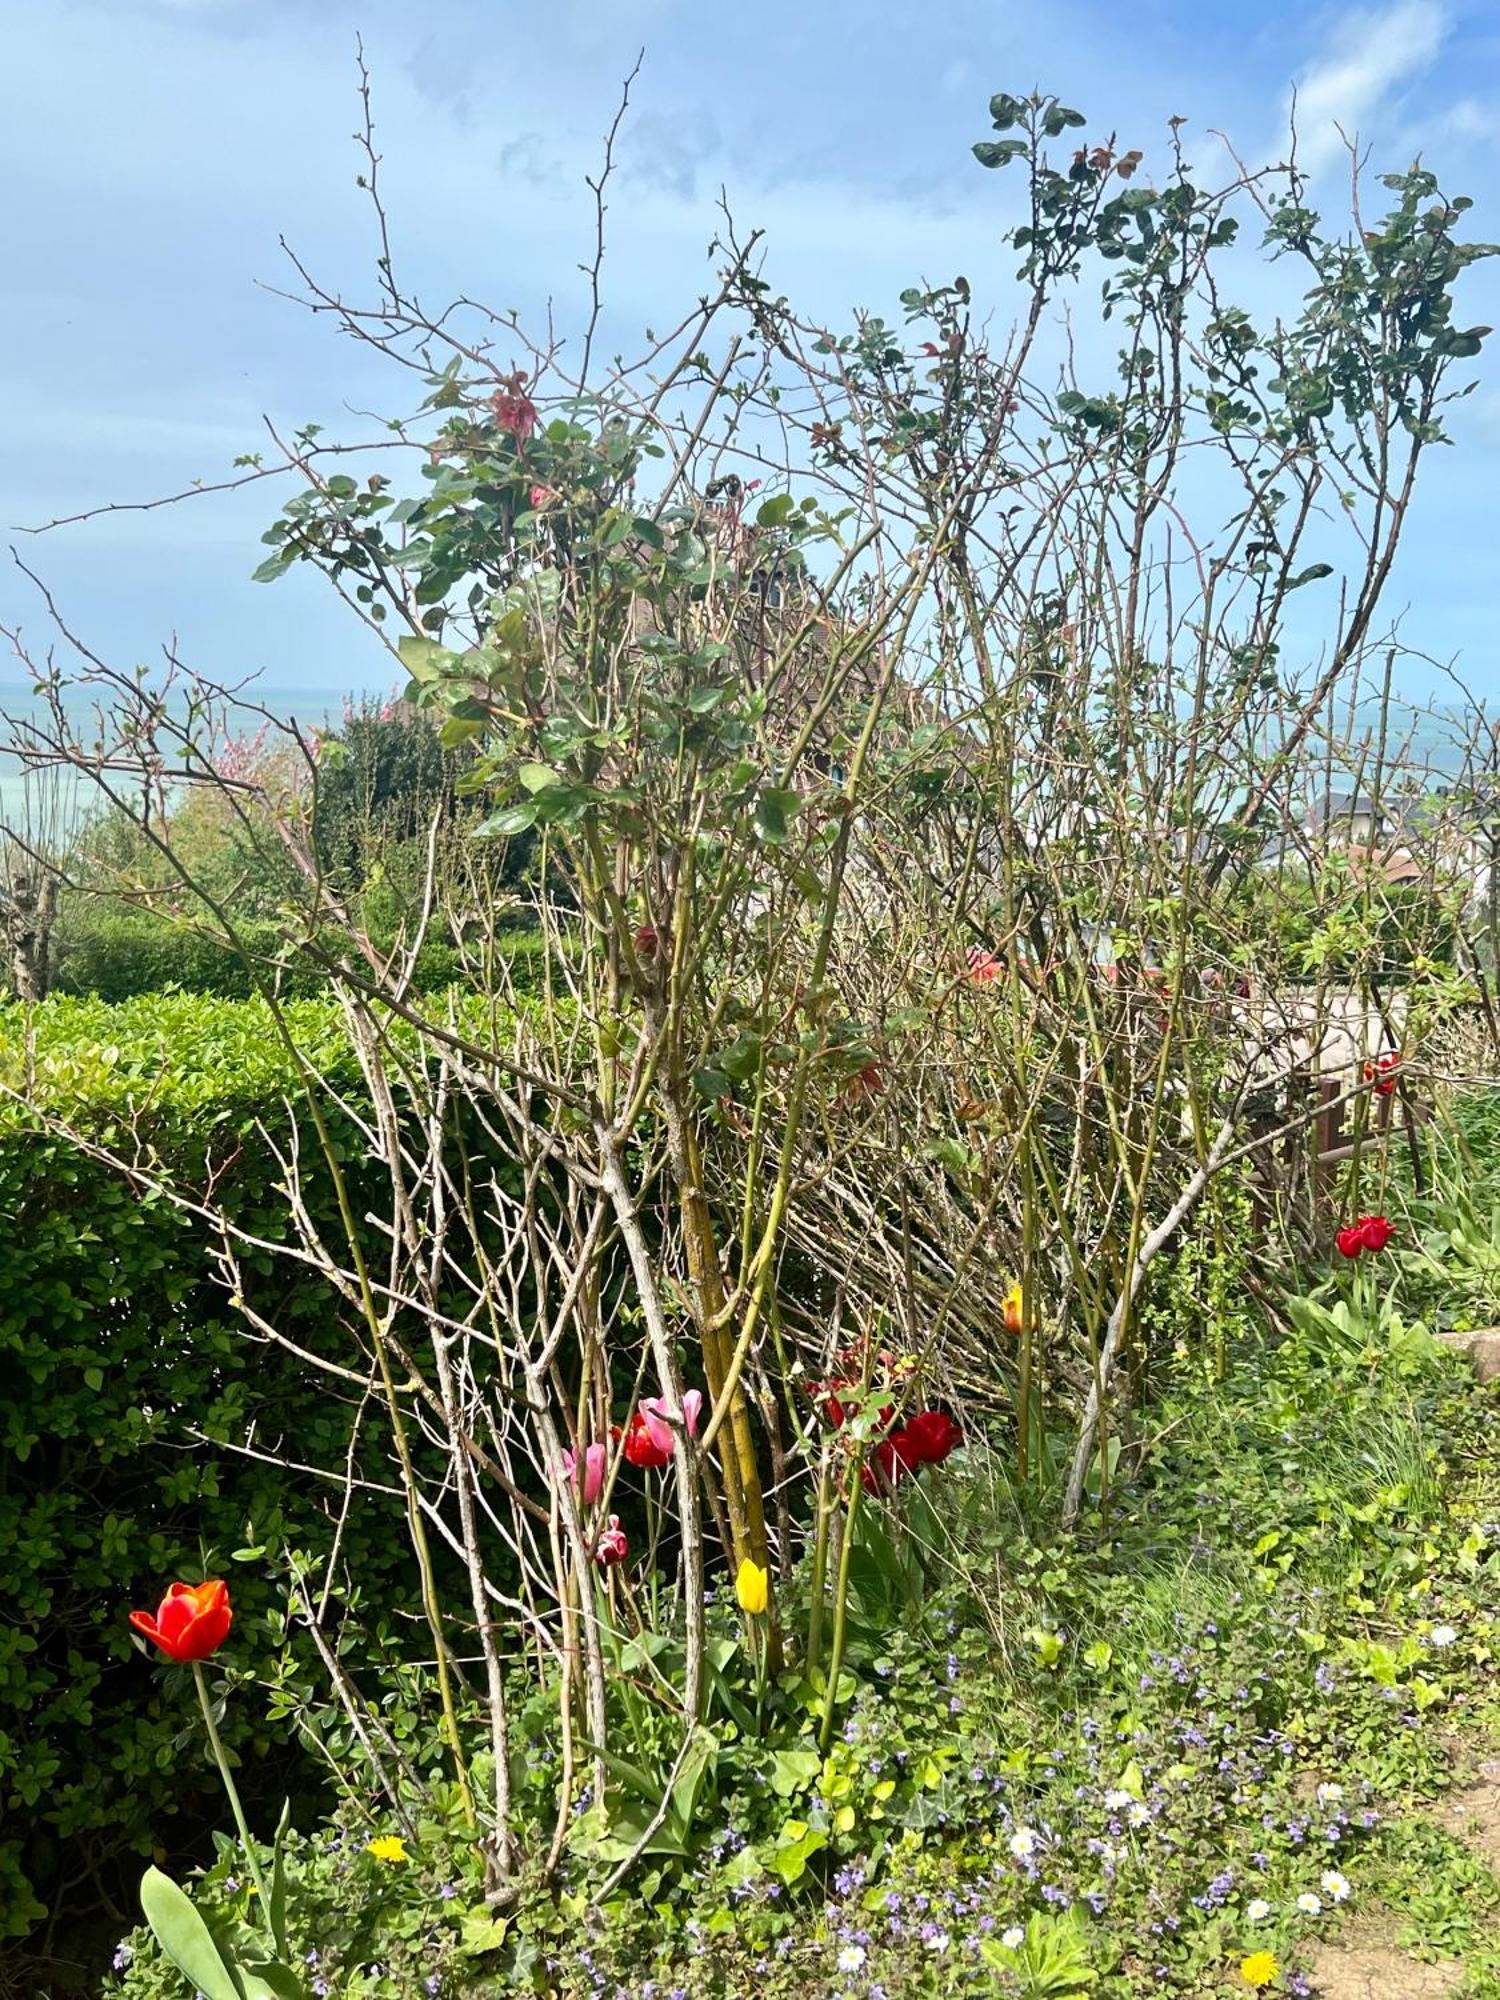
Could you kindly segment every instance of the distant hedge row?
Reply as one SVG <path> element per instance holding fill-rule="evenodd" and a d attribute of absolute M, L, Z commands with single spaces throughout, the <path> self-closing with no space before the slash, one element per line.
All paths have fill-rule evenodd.
<path fill-rule="evenodd" d="M 338 1491 L 237 1453 L 252 1427 L 267 1446 L 289 1440 L 303 1464 L 339 1464 L 348 1446 L 357 1394 L 275 1345 L 251 1341 L 221 1286 L 200 1224 L 47 1129 L 46 1113 L 198 1179 L 211 1174 L 239 1220 L 275 1242 L 289 1227 L 275 1159 L 258 1126 L 283 1134 L 298 1113 L 298 1076 L 262 1005 L 169 993 L 120 1006 L 58 998 L 32 1010 L 0 1006 L 0 1531 L 6 1612 L 0 1622 L 0 1937 L 19 1938 L 50 1917 L 52 1951 L 92 1910 L 132 1908 L 143 1855 L 192 1843 L 217 1807 L 214 1780 L 189 1733 L 192 1683 L 138 1654 L 125 1619 L 175 1578 L 228 1573 L 236 1596 L 240 1662 L 263 1669 L 272 1650 L 262 1619 L 276 1593 L 269 1566 L 232 1560 L 249 1543 L 327 1553 Z M 268 1255 L 252 1260 L 245 1281 L 270 1319 L 310 1352 L 359 1360 L 323 1286 Z M 408 1557 L 398 1509 L 353 1508 L 344 1531 L 344 1555 L 359 1577 L 368 1630 L 409 1599 Z M 251 1794 L 305 1789 L 317 1774 L 242 1698 L 230 1711 Z M 359 1077 L 331 1004 L 304 999 L 289 1009 L 294 1035 L 332 1082 L 357 1094 Z M 330 1092 L 324 1106 L 355 1184 L 366 1170 L 359 1141 Z M 308 1134 L 308 1194 L 317 1220 L 336 1230 L 333 1204 Z"/>
<path fill-rule="evenodd" d="M 172 989 L 233 999 L 248 999 L 256 989 L 246 958 L 223 942 L 199 930 L 152 913 L 99 905 L 73 907 L 54 941 L 53 987 L 57 993 L 118 1002 Z M 272 922 L 253 918 L 237 924 L 246 951 L 263 966 L 275 969 L 276 990 L 291 996 L 314 996 L 325 988 L 325 975 L 311 959 L 278 965 L 285 955 L 282 931 Z M 462 955 L 452 944 L 434 936 L 423 943 L 414 973 L 418 988 L 432 993 L 466 982 L 468 974 Z M 498 940 L 519 990 L 534 991 L 540 976 L 542 941 L 535 933 L 516 931 Z M 329 952 L 336 955 L 346 946 L 343 938 L 329 936 Z"/>

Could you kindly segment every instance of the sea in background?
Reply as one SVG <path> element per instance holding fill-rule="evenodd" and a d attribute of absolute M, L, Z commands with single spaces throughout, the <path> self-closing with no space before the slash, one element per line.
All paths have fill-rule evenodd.
<path fill-rule="evenodd" d="M 14 750 L 14 723 L 42 710 L 35 694 L 27 684 L 0 682 L 0 831 L 39 832 L 53 845 L 98 807 L 99 794 L 93 785 L 69 772 L 26 772 Z M 1381 787 L 1445 788 L 1464 776 L 1476 719 L 1474 711 L 1451 706 L 1411 707 L 1393 704 L 1387 731 L 1388 770 Z M 349 698 L 337 691 L 266 683 L 251 683 L 243 697 L 279 718 L 307 727 L 337 726 Z M 1330 772 L 1325 772 L 1324 753 L 1312 743 L 1308 755 L 1309 771 L 1334 791 L 1350 788 L 1369 789 L 1374 780 L 1376 717 L 1372 714 L 1360 720 L 1350 735 L 1356 746 L 1352 757 L 1341 750 Z M 91 736 L 95 705 L 85 690 L 69 720 Z M 244 735 L 253 734 L 254 717 L 245 717 Z M 1337 724 L 1341 735 L 1347 727 L 1346 716 Z M 1362 739 L 1367 746 L 1362 756 L 1357 746 Z"/>
<path fill-rule="evenodd" d="M 68 771 L 27 771 L 15 751 L 16 725 L 43 713 L 43 705 L 29 685 L 0 682 L 0 830 L 44 833 L 50 845 L 66 838 L 67 832 L 99 808 L 100 794 L 92 783 Z M 241 697 L 278 718 L 307 728 L 336 726 L 344 712 L 346 697 L 336 690 L 299 688 L 268 683 L 251 683 Z M 93 738 L 97 704 L 85 689 L 67 711 L 70 723 L 85 741 Z M 236 735 L 254 735 L 257 718 L 246 714 Z"/>

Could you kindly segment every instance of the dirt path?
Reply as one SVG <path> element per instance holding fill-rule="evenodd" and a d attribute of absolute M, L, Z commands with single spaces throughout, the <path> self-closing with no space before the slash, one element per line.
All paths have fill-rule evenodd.
<path fill-rule="evenodd" d="M 1399 1907 L 1386 1907 L 1351 1922 L 1337 1941 L 1318 1945 L 1310 1955 L 1308 1971 L 1312 1992 L 1321 2000 L 1444 2000 L 1447 1995 L 1465 1996 L 1465 2000 L 1500 2000 L 1500 1978 L 1450 1957 L 1426 1963 L 1402 1949 L 1397 1940 L 1406 1920 Z M 1423 1817 L 1458 1839 L 1500 1879 L 1500 1758 L 1492 1746 L 1473 1759 L 1465 1783 L 1434 1804 Z"/>

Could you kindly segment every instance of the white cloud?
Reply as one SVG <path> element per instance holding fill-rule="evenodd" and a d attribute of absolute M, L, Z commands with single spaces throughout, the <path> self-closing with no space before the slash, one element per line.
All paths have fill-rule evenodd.
<path fill-rule="evenodd" d="M 1397 0 L 1393 6 L 1349 13 L 1337 25 L 1327 52 L 1305 69 L 1295 87 L 1295 110 L 1299 161 L 1314 172 L 1333 163 L 1394 91 L 1435 60 L 1450 25 L 1440 0 Z"/>

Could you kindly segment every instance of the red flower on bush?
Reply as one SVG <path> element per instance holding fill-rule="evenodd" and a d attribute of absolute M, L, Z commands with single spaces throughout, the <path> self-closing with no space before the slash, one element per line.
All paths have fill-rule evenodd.
<path fill-rule="evenodd" d="M 930 1409 L 916 1414 L 907 1422 L 902 1433 L 914 1466 L 941 1463 L 962 1441 L 963 1434 L 958 1424 L 945 1411 Z"/>
<path fill-rule="evenodd" d="M 499 392 L 490 399 L 490 407 L 499 428 L 512 434 L 520 444 L 530 437 L 536 426 L 538 414 L 536 407 L 526 395 L 516 390 L 508 392 Z"/>
<path fill-rule="evenodd" d="M 810 1384 L 811 1397 L 833 1430 L 841 1429 L 846 1422 L 857 1417 L 862 1406 L 860 1401 L 855 1399 L 859 1385 L 847 1380 L 839 1379 L 824 1383 Z M 886 1404 L 880 1411 L 881 1426 L 888 1426 L 894 1414 L 894 1405 Z"/>
<path fill-rule="evenodd" d="M 1365 1063 L 1363 1072 L 1366 1082 L 1374 1082 L 1375 1094 L 1385 1096 L 1393 1094 L 1397 1087 L 1396 1073 L 1400 1063 L 1399 1053 L 1392 1051 L 1381 1055 L 1375 1063 Z"/>
<path fill-rule="evenodd" d="M 1001 976 L 1004 970 L 1004 961 L 992 951 L 978 946 L 972 946 L 967 955 L 967 979 L 974 984 L 988 983 Z"/>
<path fill-rule="evenodd" d="M 194 1586 L 175 1581 L 162 1599 L 154 1618 L 149 1612 L 130 1611 L 130 1623 L 177 1663 L 186 1664 L 207 1659 L 223 1644 L 231 1628 L 233 1617 L 226 1583 L 212 1579 Z"/>

